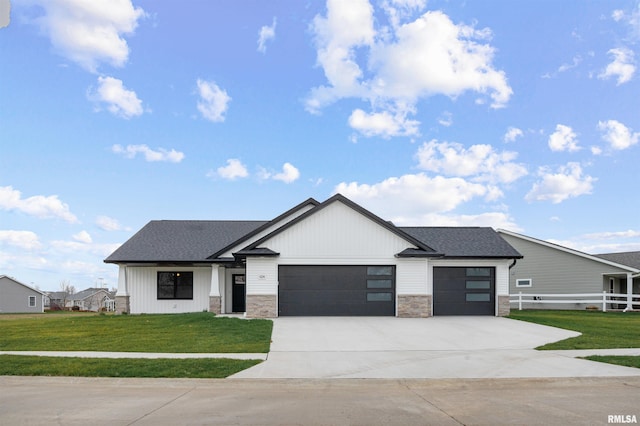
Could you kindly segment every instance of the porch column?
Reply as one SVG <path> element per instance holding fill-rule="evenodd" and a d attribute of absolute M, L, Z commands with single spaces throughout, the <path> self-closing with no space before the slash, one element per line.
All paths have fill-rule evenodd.
<path fill-rule="evenodd" d="M 217 314 L 221 314 L 221 301 L 220 292 L 219 269 L 219 265 L 212 265 L 211 276 L 210 292 L 209 297 L 209 311 Z"/>
<path fill-rule="evenodd" d="M 633 291 L 633 274 L 631 273 L 627 273 L 627 305 L 624 311 L 632 311 L 633 309 L 632 299 Z"/>
<path fill-rule="evenodd" d="M 115 310 L 117 314 L 130 313 L 130 296 L 128 292 L 127 267 L 126 265 L 119 265 L 118 288 L 115 297 Z"/>

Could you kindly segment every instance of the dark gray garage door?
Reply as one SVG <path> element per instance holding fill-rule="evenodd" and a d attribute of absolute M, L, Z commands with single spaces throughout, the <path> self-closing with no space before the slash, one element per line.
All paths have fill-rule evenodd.
<path fill-rule="evenodd" d="M 434 288 L 433 303 L 434 315 L 495 315 L 495 268 L 491 267 L 434 267 L 433 276 L 433 284 Z"/>
<path fill-rule="evenodd" d="M 347 266 L 341 265 L 335 266 L 281 265 L 279 269 L 279 316 L 395 316 L 395 266 Z"/>

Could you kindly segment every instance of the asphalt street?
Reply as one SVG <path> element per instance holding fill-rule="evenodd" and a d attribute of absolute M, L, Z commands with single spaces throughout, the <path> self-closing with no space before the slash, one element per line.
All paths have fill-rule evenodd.
<path fill-rule="evenodd" d="M 5 377 L 0 377 L 0 424 L 5 425 L 178 425 L 514 425 L 605 425 L 616 419 L 640 418 L 640 377 L 606 378 L 499 379 L 339 379 L 322 380 L 306 379 L 271 380 L 242 379 L 130 379 L 43 377 Z"/>

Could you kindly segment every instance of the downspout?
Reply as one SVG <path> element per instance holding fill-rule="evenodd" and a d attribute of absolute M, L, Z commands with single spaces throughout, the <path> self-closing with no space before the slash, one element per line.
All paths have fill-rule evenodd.
<path fill-rule="evenodd" d="M 516 265 L 517 261 L 518 260 L 514 258 L 513 261 L 513 263 L 509 266 L 509 270 L 510 270 Z"/>

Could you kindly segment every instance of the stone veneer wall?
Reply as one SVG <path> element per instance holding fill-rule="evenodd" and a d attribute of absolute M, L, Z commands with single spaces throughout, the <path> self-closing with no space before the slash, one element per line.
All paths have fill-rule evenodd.
<path fill-rule="evenodd" d="M 418 318 L 431 317 L 432 315 L 431 309 L 432 295 L 398 295 L 397 304 L 398 302 L 397 311 L 398 318 L 399 317 Z"/>
<path fill-rule="evenodd" d="M 277 300 L 276 295 L 246 295 L 246 317 L 251 318 L 273 318 L 277 317 Z"/>
<path fill-rule="evenodd" d="M 115 302 L 116 314 L 130 313 L 130 296 L 116 296 L 115 298 Z"/>
<path fill-rule="evenodd" d="M 497 316 L 503 317 L 504 316 L 508 316 L 510 313 L 510 296 L 498 296 L 498 311 Z"/>
<path fill-rule="evenodd" d="M 221 297 L 219 296 L 210 296 L 209 299 L 209 311 L 215 313 L 216 315 L 221 313 Z"/>

